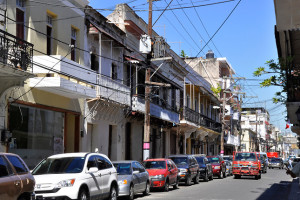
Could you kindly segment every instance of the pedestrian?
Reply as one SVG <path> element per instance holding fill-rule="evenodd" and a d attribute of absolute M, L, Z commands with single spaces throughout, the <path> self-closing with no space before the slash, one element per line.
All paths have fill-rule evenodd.
<path fill-rule="evenodd" d="M 290 170 L 289 167 L 286 172 L 287 174 L 291 175 L 292 178 L 300 177 L 300 162 L 299 162 L 292 168 L 294 169 Z"/>
<path fill-rule="evenodd" d="M 292 166 L 292 159 L 290 158 L 288 162 L 289 162 L 289 169 L 290 169 L 294 168 Z"/>

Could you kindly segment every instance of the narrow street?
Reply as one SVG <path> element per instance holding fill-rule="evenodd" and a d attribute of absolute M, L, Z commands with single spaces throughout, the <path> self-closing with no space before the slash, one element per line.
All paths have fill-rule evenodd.
<path fill-rule="evenodd" d="M 286 175 L 284 170 L 273 169 L 269 169 L 267 173 L 262 175 L 262 179 L 256 180 L 251 177 L 242 177 L 242 179 L 234 179 L 233 176 L 226 177 L 225 179 L 219 179 L 215 177 L 213 181 L 203 182 L 203 181 L 196 185 L 189 186 L 180 185 L 179 189 L 175 190 L 170 188 L 169 192 L 152 191 L 148 197 L 144 197 L 141 195 L 136 196 L 136 199 L 154 200 L 161 199 L 167 200 L 171 199 L 175 200 L 192 199 L 227 199 L 236 200 L 247 199 L 252 200 L 256 199 L 263 200 L 281 200 L 288 199 L 292 178 Z"/>

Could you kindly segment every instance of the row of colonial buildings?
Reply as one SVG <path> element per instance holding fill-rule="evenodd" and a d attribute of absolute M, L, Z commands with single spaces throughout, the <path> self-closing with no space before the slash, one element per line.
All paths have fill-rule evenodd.
<path fill-rule="evenodd" d="M 33 1 L 25 0 L 2 0 L 0 7 L 0 120 L 1 141 L 0 151 L 18 153 L 31 168 L 45 157 L 57 153 L 85 151 L 98 151 L 107 155 L 113 160 L 130 159 L 143 160 L 143 149 L 145 102 L 145 73 L 147 66 L 147 56 L 139 50 L 141 36 L 147 33 L 147 23 L 126 4 L 117 5 L 114 11 L 107 18 L 88 5 L 88 0 L 58 0 L 50 2 L 46 0 Z M 237 90 L 232 78 L 235 73 L 226 58 L 215 58 L 213 52 L 208 52 L 206 58 L 182 58 L 173 51 L 163 38 L 153 31 L 152 38 L 154 42 L 153 57 L 151 64 L 151 81 L 169 84 L 169 87 L 152 87 L 150 98 L 151 133 L 150 138 L 150 157 L 164 157 L 171 154 L 186 153 L 203 153 L 209 155 L 220 154 L 220 148 L 222 125 L 220 121 L 224 121 L 225 154 L 230 154 L 240 146 L 241 137 L 239 96 L 230 92 Z M 226 112 L 222 112 L 222 102 L 217 94 L 213 93 L 211 87 L 218 88 L 219 84 L 225 93 Z"/>

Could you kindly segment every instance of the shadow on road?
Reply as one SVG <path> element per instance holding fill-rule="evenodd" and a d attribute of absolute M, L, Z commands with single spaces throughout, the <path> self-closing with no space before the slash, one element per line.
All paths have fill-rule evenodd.
<path fill-rule="evenodd" d="M 266 189 L 257 199 L 258 200 L 283 200 L 288 199 L 291 188 L 292 181 L 281 181 L 280 183 L 276 183 L 272 184 L 270 188 Z M 259 191 L 250 191 L 253 193 L 257 193 Z M 257 188 L 258 190 L 262 190 L 264 188 Z"/>

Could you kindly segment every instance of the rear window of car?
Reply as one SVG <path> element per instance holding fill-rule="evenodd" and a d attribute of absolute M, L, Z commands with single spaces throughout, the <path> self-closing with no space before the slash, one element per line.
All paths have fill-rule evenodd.
<path fill-rule="evenodd" d="M 118 175 L 130 175 L 132 174 L 131 165 L 130 163 L 113 163 L 113 164 L 117 171 Z"/>
<path fill-rule="evenodd" d="M 200 164 L 204 164 L 204 157 L 195 157 L 198 163 Z"/>
<path fill-rule="evenodd" d="M 274 162 L 281 162 L 281 159 L 279 158 L 271 158 L 271 160 L 269 161 Z"/>
<path fill-rule="evenodd" d="M 220 162 L 218 157 L 208 157 L 209 162 L 212 163 L 219 163 Z"/>
<path fill-rule="evenodd" d="M 148 169 L 166 169 L 166 162 L 164 161 L 145 161 L 144 164 L 145 168 Z"/>
<path fill-rule="evenodd" d="M 27 173 L 28 171 L 28 169 L 26 168 L 24 164 L 20 159 L 21 158 L 12 155 L 8 155 L 6 156 L 7 158 L 14 167 L 17 173 Z"/>
<path fill-rule="evenodd" d="M 236 153 L 235 158 L 234 160 L 237 161 L 255 161 L 256 159 L 256 157 L 255 153 Z"/>
<path fill-rule="evenodd" d="M 73 173 L 80 173 L 83 169 L 85 161 L 85 158 L 83 157 L 66 157 L 62 158 L 48 158 L 40 163 L 33 171 L 32 173 L 33 175 L 50 174 L 54 174 Z"/>

